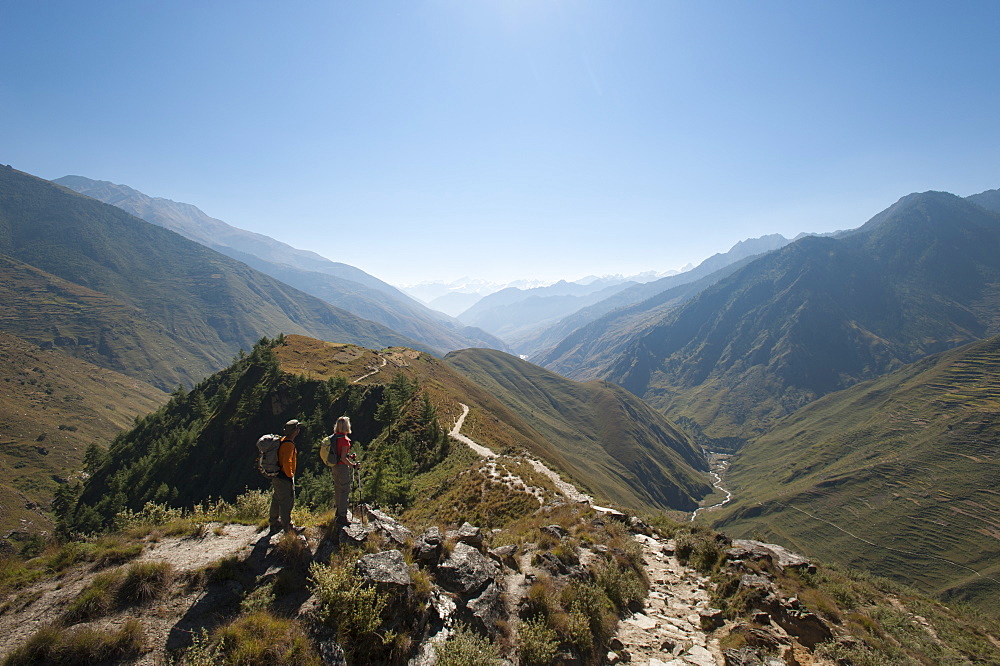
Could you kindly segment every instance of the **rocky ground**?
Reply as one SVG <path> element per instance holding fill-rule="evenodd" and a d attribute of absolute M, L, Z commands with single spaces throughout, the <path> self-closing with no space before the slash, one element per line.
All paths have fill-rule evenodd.
<path fill-rule="evenodd" d="M 447 638 L 458 621 L 494 636 L 501 623 L 512 646 L 518 645 L 518 613 L 533 583 L 541 577 L 578 576 L 603 552 L 595 545 L 579 548 L 579 562 L 568 569 L 539 555 L 532 544 L 488 549 L 481 529 L 468 524 L 445 534 L 435 527 L 416 536 L 385 513 L 363 506 L 353 525 L 335 532 L 313 527 L 300 537 L 302 546 L 292 562 L 281 550 L 280 538 L 249 526 L 210 524 L 184 536 L 147 536 L 138 562 L 168 562 L 172 575 L 153 603 L 114 609 L 92 621 L 77 623 L 104 631 L 116 629 L 132 618 L 141 620 L 147 649 L 133 664 L 165 664 L 201 630 L 210 629 L 238 613 L 241 602 L 255 589 L 281 578 L 285 591 L 276 602 L 282 614 L 310 622 L 318 602 L 309 592 L 306 575 L 309 561 L 324 561 L 345 544 L 379 543 L 380 551 L 363 556 L 357 563 L 357 573 L 381 589 L 411 590 L 415 566 L 431 572 L 430 617 L 422 626 L 412 666 L 431 666 L 435 660 L 434 646 Z M 808 617 L 804 624 L 792 601 L 774 598 L 771 613 L 758 613 L 758 626 L 751 628 L 724 621 L 721 612 L 710 607 L 710 580 L 678 561 L 673 542 L 660 537 L 639 522 L 598 506 L 596 521 L 621 521 L 631 526 L 632 537 L 640 544 L 650 589 L 647 598 L 622 617 L 605 659 L 607 664 L 631 663 L 639 666 L 818 664 L 805 646 L 828 636 Z M 65 622 L 68 608 L 102 570 L 86 562 L 0 601 L 0 657 L 4 657 L 44 626 Z M 807 566 L 801 558 L 751 542 L 737 542 L 730 552 L 730 566 L 739 568 L 747 559 L 763 557 L 786 566 Z M 561 493 L 556 502 L 587 507 L 591 500 L 535 460 L 534 468 L 552 478 Z M 240 564 L 242 573 L 206 584 L 206 572 L 227 559 Z M 754 638 L 737 650 L 724 650 L 720 641 L 736 630 Z M 569 537 L 561 527 L 554 525 L 540 528 L 557 542 Z M 472 442 L 489 465 L 496 455 Z M 576 664 L 580 661 L 564 652 L 557 663 Z M 750 577 L 745 584 L 767 586 L 769 581 Z M 333 649 L 325 651 L 330 663 L 337 663 Z M 461 419 L 451 435 L 459 439 Z"/>

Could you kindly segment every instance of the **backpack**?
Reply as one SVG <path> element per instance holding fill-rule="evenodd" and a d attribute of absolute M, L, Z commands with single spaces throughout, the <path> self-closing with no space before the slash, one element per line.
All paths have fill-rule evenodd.
<path fill-rule="evenodd" d="M 324 437 L 321 441 L 319 454 L 321 459 L 324 464 L 330 467 L 334 467 L 338 464 L 338 459 L 336 447 L 336 439 L 339 435 L 335 434 Z"/>
<path fill-rule="evenodd" d="M 267 477 L 278 477 L 282 472 L 280 464 L 278 460 L 278 452 L 281 441 L 281 437 L 274 434 L 268 434 L 261 437 L 257 440 L 256 445 L 259 452 L 257 459 L 257 467 L 261 474 Z"/>

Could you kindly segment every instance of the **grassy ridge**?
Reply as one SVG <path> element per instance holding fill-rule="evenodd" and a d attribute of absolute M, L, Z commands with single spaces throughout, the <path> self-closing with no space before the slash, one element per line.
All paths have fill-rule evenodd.
<path fill-rule="evenodd" d="M 715 523 L 730 534 L 745 535 L 756 532 L 833 561 L 864 567 L 878 574 L 912 584 L 933 595 L 993 605 L 1000 592 L 1000 446 L 1000 336 L 922 360 L 889 375 L 826 397 L 794 414 L 743 450 L 734 460 L 727 481 L 737 498 Z"/>

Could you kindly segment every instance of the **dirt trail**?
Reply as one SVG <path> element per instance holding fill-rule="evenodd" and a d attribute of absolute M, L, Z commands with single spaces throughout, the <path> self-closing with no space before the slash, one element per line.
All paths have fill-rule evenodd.
<path fill-rule="evenodd" d="M 202 536 L 178 536 L 146 541 L 138 561 L 160 561 L 170 563 L 175 575 L 169 590 L 164 591 L 164 599 L 154 604 L 133 606 L 115 610 L 93 621 L 79 624 L 109 631 L 119 629 L 127 619 L 135 618 L 141 621 L 144 632 L 144 644 L 154 647 L 132 664 L 166 664 L 167 654 L 164 648 L 182 639 L 186 643 L 193 627 L 212 624 L 205 616 L 212 614 L 219 603 L 224 605 L 230 601 L 222 597 L 227 591 L 186 590 L 186 575 L 230 555 L 244 560 L 252 557 L 255 542 L 264 535 L 251 526 L 207 524 Z M 72 602 L 94 579 L 99 570 L 91 563 L 83 563 L 72 567 L 60 575 L 40 582 L 8 597 L 12 604 L 0 617 L 0 660 L 23 643 L 43 626 L 59 622 Z M 237 598 L 239 590 L 229 590 L 230 595 Z"/>
<path fill-rule="evenodd" d="M 612 644 L 614 651 L 608 655 L 608 664 L 627 662 L 636 666 L 719 666 L 725 663 L 718 641 L 701 628 L 701 612 L 709 609 L 708 579 L 680 563 L 673 555 L 673 545 L 668 540 L 637 534 L 633 537 L 643 548 L 643 563 L 651 586 L 644 608 L 621 621 Z M 535 469 L 549 477 L 569 501 L 587 503 L 598 511 L 607 512 L 607 508 L 594 506 L 591 498 L 563 480 L 541 462 L 532 460 Z M 450 433 L 452 437 L 468 445 L 481 456 L 495 458 L 497 454 L 459 433 L 470 408 L 462 403 L 463 413 Z M 525 585 L 524 580 L 507 580 L 508 592 Z"/>

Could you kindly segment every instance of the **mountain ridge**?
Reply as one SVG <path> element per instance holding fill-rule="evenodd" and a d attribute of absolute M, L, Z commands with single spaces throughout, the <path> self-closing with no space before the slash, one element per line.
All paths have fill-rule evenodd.
<path fill-rule="evenodd" d="M 208 215 L 193 205 L 149 196 L 130 187 L 78 176 L 66 176 L 52 182 L 115 206 L 147 222 L 173 231 L 252 267 L 278 280 L 360 317 L 374 321 L 443 353 L 459 348 L 483 346 L 505 349 L 507 345 L 493 336 L 425 306 L 398 289 L 350 265 L 329 260 L 311 251 L 298 249 L 264 235 L 240 229 Z"/>
<path fill-rule="evenodd" d="M 154 338 L 148 337 L 143 354 L 157 354 L 172 367 L 172 377 L 156 379 L 150 383 L 169 390 L 174 379 L 193 384 L 208 370 L 221 368 L 241 349 L 249 349 L 263 334 L 305 333 L 380 347 L 398 344 L 430 350 L 419 342 L 330 305 L 177 234 L 134 217 L 121 210 L 36 177 L 6 167 L 0 169 L 0 253 L 133 308 L 140 317 L 163 328 L 162 352 L 148 348 Z M 35 326 L 31 307 L 7 312 L 7 326 L 19 326 L 19 336 L 57 341 L 58 337 L 42 330 L 32 334 L 23 329 Z M 99 338 L 90 338 L 84 346 L 102 366 L 111 363 L 110 350 L 102 350 Z M 113 318 L 101 324 L 101 329 L 113 331 L 117 325 Z M 169 349 L 178 344 L 182 348 L 179 354 Z"/>

